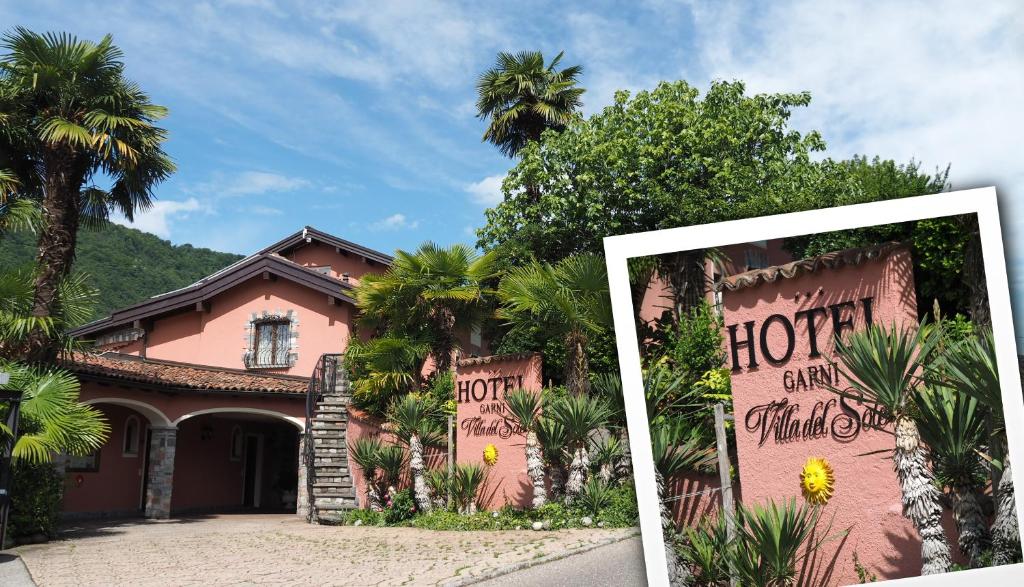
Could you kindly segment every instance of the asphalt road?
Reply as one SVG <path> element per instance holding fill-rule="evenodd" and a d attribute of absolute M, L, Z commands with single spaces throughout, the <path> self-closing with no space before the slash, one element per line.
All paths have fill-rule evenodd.
<path fill-rule="evenodd" d="M 646 582 L 641 537 L 638 535 L 626 540 L 597 548 L 587 552 L 536 566 L 476 584 L 481 587 L 520 586 L 595 587 L 602 586 L 633 586 L 646 587 Z"/>

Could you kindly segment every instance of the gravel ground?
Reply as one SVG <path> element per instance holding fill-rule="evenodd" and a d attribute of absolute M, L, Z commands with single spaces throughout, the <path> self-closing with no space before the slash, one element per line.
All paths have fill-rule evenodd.
<path fill-rule="evenodd" d="M 485 575 L 497 568 L 587 546 L 634 533 L 635 529 L 593 529 L 550 532 L 516 531 L 442 532 L 403 528 L 312 526 L 294 515 L 226 515 L 162 521 L 111 521 L 85 524 L 67 530 L 59 540 L 47 544 L 23 546 L 15 549 L 40 587 L 71 585 L 78 587 L 119 584 L 154 585 L 433 585 L 459 578 Z"/>

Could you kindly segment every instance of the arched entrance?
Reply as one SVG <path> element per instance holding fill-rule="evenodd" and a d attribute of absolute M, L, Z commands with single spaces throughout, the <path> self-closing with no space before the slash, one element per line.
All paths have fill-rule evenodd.
<path fill-rule="evenodd" d="M 300 443 L 303 424 L 292 417 L 270 410 L 246 408 L 209 408 L 186 414 L 175 420 L 176 432 L 173 477 L 171 487 L 170 510 L 172 514 L 237 512 L 295 512 L 298 498 Z"/>

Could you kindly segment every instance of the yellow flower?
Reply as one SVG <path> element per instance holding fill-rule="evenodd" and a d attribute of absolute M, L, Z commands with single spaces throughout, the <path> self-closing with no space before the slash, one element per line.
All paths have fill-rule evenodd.
<path fill-rule="evenodd" d="M 498 451 L 494 444 L 487 444 L 483 451 L 483 460 L 487 465 L 492 466 L 497 462 L 498 458 Z"/>
<path fill-rule="evenodd" d="M 802 495 L 810 504 L 825 504 L 833 496 L 835 480 L 833 469 L 825 459 L 811 456 L 807 461 L 800 475 Z"/>

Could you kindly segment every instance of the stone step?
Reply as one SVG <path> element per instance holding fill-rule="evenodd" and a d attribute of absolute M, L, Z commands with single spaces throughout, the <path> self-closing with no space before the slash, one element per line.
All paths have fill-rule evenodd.
<path fill-rule="evenodd" d="M 334 420 L 325 421 L 316 419 L 311 427 L 311 432 L 315 433 L 318 432 L 344 432 L 347 428 L 347 422 Z"/>
<path fill-rule="evenodd" d="M 343 411 L 335 411 L 321 411 L 315 414 L 314 419 L 314 426 L 318 422 L 326 423 L 335 422 L 339 422 L 346 423 L 348 420 L 347 410 Z"/>
<path fill-rule="evenodd" d="M 318 475 L 315 480 L 313 486 L 316 487 L 352 487 L 352 481 L 349 475 L 335 474 L 337 475 L 328 475 L 322 476 Z"/>
<path fill-rule="evenodd" d="M 323 511 L 334 511 L 352 509 L 356 508 L 356 502 L 354 496 L 353 498 L 335 502 L 323 502 L 316 505 L 316 509 Z"/>
<path fill-rule="evenodd" d="M 314 445 L 314 451 L 318 453 L 326 449 L 326 454 L 334 455 L 340 450 L 347 450 L 346 441 L 342 438 L 335 437 L 331 438 L 322 438 L 315 435 L 313 439 Z"/>
<path fill-rule="evenodd" d="M 326 440 L 329 439 L 343 439 L 346 437 L 346 433 L 344 429 L 338 429 L 320 428 L 318 429 L 313 429 L 311 434 L 313 438 L 317 440 L 322 439 Z"/>
<path fill-rule="evenodd" d="M 348 462 L 345 450 L 340 453 L 335 453 L 328 456 L 327 455 L 315 457 L 313 463 L 314 467 L 329 466 L 347 466 Z"/>
<path fill-rule="evenodd" d="M 344 477 L 349 476 L 350 472 L 347 467 L 341 466 L 317 466 L 315 469 L 315 475 L 317 479 L 325 478 Z"/>
<path fill-rule="evenodd" d="M 350 487 L 346 488 L 328 489 L 322 489 L 314 488 L 313 495 L 318 502 L 323 499 L 328 499 L 345 500 L 350 499 L 354 501 L 355 497 L 354 490 Z"/>

